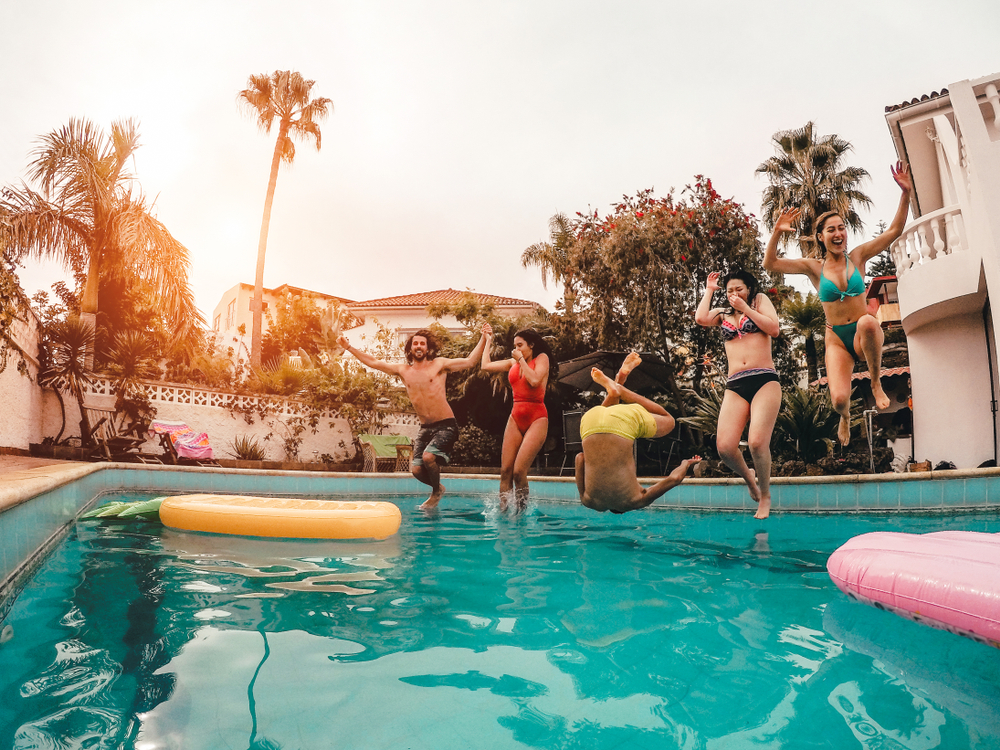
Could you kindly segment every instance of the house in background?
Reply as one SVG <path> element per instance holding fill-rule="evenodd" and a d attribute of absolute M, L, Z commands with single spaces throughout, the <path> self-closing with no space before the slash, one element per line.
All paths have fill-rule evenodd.
<path fill-rule="evenodd" d="M 943 90 L 886 108 L 886 118 L 899 159 L 910 165 L 914 188 L 911 198 L 911 220 L 890 250 L 896 267 L 900 319 L 906 334 L 912 382 L 913 418 L 913 453 L 917 460 L 950 461 L 964 469 L 997 459 L 997 330 L 1000 320 L 991 299 L 1000 293 L 1000 73 L 979 79 L 960 81 Z"/>
<path fill-rule="evenodd" d="M 414 332 L 437 323 L 454 335 L 468 330 L 454 316 L 448 315 L 436 320 L 427 314 L 427 307 L 432 304 L 460 302 L 470 296 L 481 304 L 491 303 L 498 315 L 513 318 L 532 314 L 541 308 L 537 303 L 521 299 L 450 289 L 388 297 L 357 302 L 344 298 L 290 286 L 286 284 L 273 289 L 264 289 L 264 314 L 262 324 L 262 336 L 267 332 L 267 310 L 286 293 L 310 295 L 322 306 L 342 305 L 350 314 L 344 322 L 344 332 L 356 347 L 365 348 L 373 345 L 380 326 L 392 332 L 401 358 L 405 341 Z M 217 342 L 224 347 L 237 345 L 241 342 L 249 346 L 252 318 L 249 305 L 253 295 L 253 285 L 240 283 L 225 293 L 213 311 L 212 326 Z M 238 328 L 245 324 L 245 333 L 241 338 Z"/>
<path fill-rule="evenodd" d="M 471 295 L 480 304 L 491 303 L 499 315 L 511 318 L 534 314 L 541 306 L 534 302 L 520 299 L 451 289 L 445 289 L 369 300 L 351 303 L 346 307 L 361 324 L 344 332 L 354 345 L 362 348 L 371 344 L 380 326 L 395 332 L 400 355 L 406 339 L 417 330 L 429 327 L 436 322 L 453 334 L 463 333 L 468 329 L 451 314 L 436 320 L 427 314 L 427 307 L 432 304 L 451 303 L 459 302 Z"/>
<path fill-rule="evenodd" d="M 249 347 L 252 324 L 252 314 L 250 310 L 250 302 L 253 297 L 254 288 L 252 284 L 240 283 L 223 294 L 212 315 L 212 332 L 216 337 L 216 341 L 221 347 L 237 346 L 242 343 Z M 321 307 L 344 306 L 351 304 L 352 300 L 283 284 L 273 289 L 263 289 L 262 337 L 268 330 L 267 310 L 273 308 L 274 304 L 286 294 L 311 296 Z M 241 325 L 245 326 L 244 335 L 240 336 L 239 329 Z"/>

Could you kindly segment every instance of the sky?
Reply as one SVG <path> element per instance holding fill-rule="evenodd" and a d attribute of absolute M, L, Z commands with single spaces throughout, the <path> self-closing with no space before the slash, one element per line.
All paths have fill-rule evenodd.
<path fill-rule="evenodd" d="M 888 170 L 896 157 L 884 117 L 884 107 L 999 71 L 1000 4 L 994 0 L 818 2 L 522 0 L 331 0 L 324 2 L 241 0 L 102 1 L 4 0 L 0 33 L 0 186 L 21 184 L 38 137 L 80 117 L 109 129 L 115 119 L 137 119 L 142 139 L 133 169 L 160 222 L 191 252 L 190 282 L 207 322 L 223 293 L 240 282 L 253 283 L 262 213 L 276 131 L 263 135 L 236 102 L 250 75 L 291 69 L 316 82 L 312 94 L 333 100 L 333 113 L 322 124 L 322 150 L 300 141 L 294 163 L 279 170 L 263 280 L 266 288 L 286 284 L 357 300 L 449 288 L 534 300 L 551 309 L 561 290 L 519 263 L 524 248 L 548 238 L 548 219 L 557 212 L 606 211 L 621 197 L 650 187 L 660 196 L 708 175 L 718 191 L 758 215 L 765 182 L 754 169 L 774 153 L 771 136 L 813 120 L 820 135 L 836 134 L 854 144 L 848 163 L 868 169 L 873 210 L 861 214 L 869 229 L 893 216 L 899 194 Z M 55 264 L 31 261 L 18 273 L 28 294 L 65 276 Z"/>

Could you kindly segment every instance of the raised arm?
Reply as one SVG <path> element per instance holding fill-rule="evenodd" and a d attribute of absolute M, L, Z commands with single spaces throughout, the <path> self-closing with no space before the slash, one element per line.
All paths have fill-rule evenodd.
<path fill-rule="evenodd" d="M 487 340 L 487 336 L 492 336 L 492 329 L 489 323 L 484 323 L 482 327 L 482 334 L 475 348 L 467 357 L 448 359 L 443 362 L 443 369 L 447 371 L 458 371 L 468 369 L 480 362 Z"/>
<path fill-rule="evenodd" d="M 881 235 L 857 247 L 852 256 L 856 266 L 863 269 L 866 262 L 888 248 L 893 242 L 901 236 L 908 215 L 912 182 L 908 166 L 898 161 L 892 169 L 892 176 L 901 190 L 900 201 L 895 215 L 891 223 Z"/>
<path fill-rule="evenodd" d="M 513 365 L 512 359 L 506 359 L 496 362 L 491 361 L 491 356 L 490 354 L 493 341 L 493 336 L 491 332 L 490 334 L 486 336 L 486 340 L 481 359 L 480 367 L 482 371 L 486 372 L 499 373 L 508 371 Z"/>
<path fill-rule="evenodd" d="M 711 309 L 711 302 L 715 292 L 720 288 L 719 282 L 720 272 L 713 272 L 708 275 L 705 294 L 700 302 L 695 314 L 695 322 L 701 326 L 717 326 L 721 321 L 722 308 Z"/>
<path fill-rule="evenodd" d="M 783 211 L 775 225 L 774 229 L 766 247 L 763 265 L 768 272 L 774 271 L 786 274 L 804 274 L 810 277 L 814 285 L 818 285 L 819 281 L 818 274 L 811 260 L 802 258 L 796 259 L 780 258 L 777 253 L 778 245 L 783 234 L 795 232 L 795 224 L 798 220 L 801 212 L 798 208 L 791 207 Z"/>
<path fill-rule="evenodd" d="M 516 348 L 512 354 L 513 358 L 520 364 L 519 370 L 521 375 L 530 386 L 534 388 L 545 383 L 549 372 L 549 359 L 547 354 L 543 353 L 539 354 L 534 360 L 534 368 L 526 366 L 523 355 Z"/>
<path fill-rule="evenodd" d="M 364 351 L 352 347 L 346 337 L 341 334 L 337 340 L 342 347 L 360 361 L 367 366 L 391 375 L 401 376 L 401 365 L 389 363 L 375 358 Z"/>
<path fill-rule="evenodd" d="M 642 495 L 633 502 L 628 510 L 636 510 L 646 507 L 670 490 L 682 483 L 686 477 L 690 466 L 701 461 L 701 457 L 697 455 L 687 459 L 683 460 L 678 467 L 665 478 L 648 488 L 644 488 Z"/>

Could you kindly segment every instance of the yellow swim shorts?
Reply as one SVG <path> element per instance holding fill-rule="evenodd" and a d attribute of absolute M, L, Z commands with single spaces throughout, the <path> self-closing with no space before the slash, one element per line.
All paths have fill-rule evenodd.
<path fill-rule="evenodd" d="M 617 404 L 608 407 L 598 406 L 591 409 L 584 414 L 580 422 L 582 440 L 593 434 L 614 434 L 630 440 L 655 437 L 656 424 L 651 413 L 638 404 Z"/>

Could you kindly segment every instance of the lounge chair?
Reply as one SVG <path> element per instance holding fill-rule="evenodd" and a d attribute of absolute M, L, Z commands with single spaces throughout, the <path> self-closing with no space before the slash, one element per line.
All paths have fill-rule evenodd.
<path fill-rule="evenodd" d="M 90 428 L 90 433 L 83 438 L 82 442 L 84 446 L 91 446 L 92 450 L 90 457 L 108 460 L 126 460 L 137 455 L 135 451 L 146 441 L 143 437 L 128 434 L 133 430 L 121 431 L 115 423 L 116 410 L 112 407 L 106 407 L 94 405 L 83 405 Z"/>
<path fill-rule="evenodd" d="M 148 429 L 150 436 L 158 435 L 165 454 L 172 463 L 190 462 L 200 465 L 218 465 L 213 456 L 213 452 L 207 433 L 195 433 L 186 423 L 178 421 L 154 420 L 150 425 Z"/>
<path fill-rule="evenodd" d="M 413 447 L 408 437 L 401 435 L 385 435 L 359 434 L 358 439 L 361 444 L 364 463 L 362 471 L 369 472 L 381 471 L 404 472 L 409 471 L 409 467 L 412 457 Z"/>

